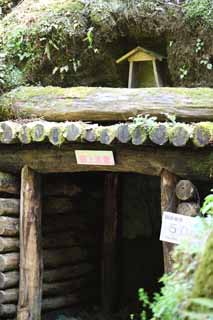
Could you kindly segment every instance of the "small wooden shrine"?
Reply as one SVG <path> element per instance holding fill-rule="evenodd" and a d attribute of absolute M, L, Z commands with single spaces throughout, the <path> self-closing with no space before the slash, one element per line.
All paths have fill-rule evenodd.
<path fill-rule="evenodd" d="M 154 88 L 149 89 L 76 88 L 22 87 L 0 97 L 0 308 L 0 319 L 41 320 L 41 314 L 49 310 L 75 305 L 97 296 L 96 284 L 101 282 L 99 296 L 103 310 L 108 314 L 114 308 L 120 288 L 116 279 L 121 272 L 117 270 L 118 260 L 118 226 L 121 213 L 118 198 L 119 187 L 122 183 L 122 174 L 137 174 L 144 177 L 141 181 L 146 184 L 144 190 L 140 188 L 134 203 L 135 209 L 143 197 L 152 196 L 151 202 L 144 198 L 143 206 L 154 205 L 147 209 L 146 220 L 148 224 L 154 207 L 159 205 L 159 215 L 152 216 L 153 223 L 157 222 L 156 240 L 159 244 L 158 232 L 160 224 L 161 211 L 170 211 L 177 213 L 196 215 L 199 210 L 196 193 L 211 185 L 213 171 L 213 89 Z M 171 267 L 171 248 L 174 246 L 164 242 L 162 258 L 165 271 L 169 271 Z M 128 219 L 125 232 L 129 233 L 128 222 L 134 214 L 130 200 L 125 196 L 124 210 L 128 210 Z M 120 191 L 128 195 L 129 191 L 136 194 L 135 176 L 131 176 L 131 181 Z M 109 151 L 113 155 L 114 163 L 109 159 L 92 151 Z M 81 159 L 85 164 L 77 162 L 76 151 L 88 151 Z M 150 252 L 151 259 L 157 257 L 156 266 L 159 262 L 156 246 L 153 246 L 154 253 Z M 150 238 L 146 235 L 144 250 L 150 248 Z M 176 120 L 168 120 L 167 113 L 176 114 Z M 149 183 L 153 177 L 159 180 L 159 185 Z M 144 272 L 145 280 L 151 268 L 148 266 Z M 159 117 L 148 121 L 147 114 Z M 132 120 L 128 118 L 145 115 Z M 135 241 L 131 247 L 135 249 Z"/>
<path fill-rule="evenodd" d="M 163 56 L 159 54 L 141 47 L 136 47 L 136 48 L 127 53 L 116 61 L 118 64 L 128 59 L 129 65 L 129 69 L 128 88 L 151 87 L 160 87 L 163 85 L 159 68 L 159 63 L 163 60 Z"/>

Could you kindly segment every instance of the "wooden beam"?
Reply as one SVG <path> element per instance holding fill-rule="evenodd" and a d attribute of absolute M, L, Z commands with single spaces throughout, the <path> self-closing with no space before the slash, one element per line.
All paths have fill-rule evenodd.
<path fill-rule="evenodd" d="M 0 146 L 0 170 L 9 170 L 12 172 L 19 172 L 24 165 L 27 165 L 33 169 L 41 173 L 66 172 L 110 171 L 117 172 L 132 172 L 155 176 L 160 176 L 161 172 L 163 168 L 182 177 L 198 178 L 202 180 L 209 180 L 213 175 L 213 170 L 212 166 L 213 158 L 213 152 L 211 149 L 193 150 L 186 149 L 180 150 L 176 148 L 160 148 L 120 145 L 105 146 L 98 144 L 75 144 L 68 146 L 64 145 L 59 148 L 52 147 L 46 144 L 25 146 L 21 148 L 15 145 L 7 146 Z M 113 150 L 116 162 L 115 166 L 99 166 L 77 165 L 74 150 Z"/>
<path fill-rule="evenodd" d="M 164 169 L 163 168 L 161 175 L 161 208 L 162 212 L 167 211 L 175 213 L 177 208 L 177 200 L 175 192 L 175 190 L 177 182 L 177 178 L 175 175 Z M 174 247 L 173 243 L 163 242 L 164 267 L 164 271 L 167 273 L 171 271 L 172 267 L 172 260 L 171 253 Z"/>
<path fill-rule="evenodd" d="M 118 191 L 118 175 L 111 173 L 106 175 L 105 180 L 105 198 L 104 221 L 103 260 L 102 265 L 102 308 L 105 314 L 113 312 L 116 305 L 116 301 L 118 292 L 117 273 L 117 263 L 116 259 L 117 253 L 117 235 L 118 213 L 117 203 Z"/>
<path fill-rule="evenodd" d="M 20 224 L 20 274 L 19 297 L 17 315 L 17 320 L 41 320 L 42 287 L 43 267 L 41 243 L 41 180 L 40 175 L 28 167 L 26 166 L 22 169 L 21 182 L 21 201 Z"/>
<path fill-rule="evenodd" d="M 145 114 L 156 115 L 161 119 L 166 119 L 165 114 L 169 113 L 177 115 L 177 119 L 185 121 L 209 121 L 213 120 L 213 89 L 209 88 L 141 88 L 137 89 L 117 88 L 100 88 L 76 87 L 72 88 L 40 87 L 22 87 L 17 90 L 5 94 L 0 97 L 0 120 L 7 120 L 9 117 L 13 119 L 18 115 L 19 118 L 28 118 L 32 119 L 32 115 L 36 118 L 53 121 L 113 121 L 121 121 L 126 120 L 139 114 Z M 40 139 L 40 129 L 35 135 Z M 24 143 L 29 142 L 26 137 Z M 14 137 L 14 131 L 11 136 Z M 11 140 L 10 136 L 7 142 Z"/>

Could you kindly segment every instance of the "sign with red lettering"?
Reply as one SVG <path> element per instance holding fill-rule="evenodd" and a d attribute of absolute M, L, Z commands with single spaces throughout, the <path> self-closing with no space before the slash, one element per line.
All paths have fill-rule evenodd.
<path fill-rule="evenodd" d="M 114 166 L 115 164 L 113 153 L 112 151 L 108 151 L 92 150 L 75 150 L 75 154 L 77 162 L 77 164 L 82 165 L 95 165 L 110 166 Z"/>

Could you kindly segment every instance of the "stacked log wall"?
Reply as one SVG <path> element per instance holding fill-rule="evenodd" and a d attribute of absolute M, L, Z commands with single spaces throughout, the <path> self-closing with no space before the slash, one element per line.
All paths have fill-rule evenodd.
<path fill-rule="evenodd" d="M 16 310 L 16 303 L 18 295 L 19 269 L 18 271 L 19 257 L 19 232 L 20 190 L 20 178 L 7 173 L 0 172 L 0 317 L 1 319 L 14 317 Z"/>
<path fill-rule="evenodd" d="M 100 242 L 101 226 L 100 222 L 103 203 L 103 193 L 95 182 L 94 174 L 90 175 L 81 174 L 75 175 L 63 174 L 65 175 L 54 175 L 47 177 L 44 183 L 43 216 L 42 221 L 43 231 L 44 268 L 43 291 L 43 310 L 47 311 L 53 309 L 64 308 L 79 304 L 87 303 L 97 303 L 98 290 L 100 289 L 99 269 L 100 263 L 100 251 L 98 247 Z"/>
<path fill-rule="evenodd" d="M 53 175 L 44 177 L 43 192 L 42 227 L 42 244 L 44 259 L 44 269 L 42 306 L 43 314 L 52 309 L 57 309 L 71 307 L 78 304 L 89 303 L 97 303 L 98 291 L 100 288 L 100 271 L 99 269 L 101 257 L 99 251 L 100 238 L 102 231 L 100 226 L 101 212 L 103 204 L 103 191 L 98 183 L 91 186 L 92 180 L 86 176 L 65 174 L 61 175 Z M 0 319 L 15 319 L 17 309 L 19 285 L 19 180 L 14 180 L 17 184 L 17 188 L 12 189 L 11 182 L 7 187 L 3 186 L 2 177 L 0 173 L 0 195 L 5 197 L 0 199 Z M 75 175 L 75 182 L 71 182 Z M 94 175 L 91 176 L 94 183 Z"/>

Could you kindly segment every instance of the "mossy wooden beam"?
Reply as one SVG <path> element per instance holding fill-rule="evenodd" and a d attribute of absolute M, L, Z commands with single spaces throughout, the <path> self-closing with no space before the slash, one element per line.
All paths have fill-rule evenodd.
<path fill-rule="evenodd" d="M 196 88 L 192 89 L 182 88 L 145 88 L 141 89 L 111 88 L 98 88 L 78 87 L 70 88 L 48 87 L 21 87 L 3 95 L 0 99 L 0 120 L 6 120 L 16 118 L 30 118 L 34 117 L 52 121 L 111 121 L 126 121 L 130 117 L 140 114 L 146 114 L 155 115 L 162 119 L 167 113 L 176 114 L 178 119 L 186 121 L 196 121 L 213 120 L 213 89 L 207 88 Z"/>
<path fill-rule="evenodd" d="M 0 144 L 13 144 L 14 142 L 24 144 L 28 144 L 36 142 L 43 142 L 48 141 L 53 145 L 60 147 L 63 143 L 82 142 L 95 142 L 99 141 L 103 144 L 109 145 L 117 141 L 121 143 L 132 143 L 133 145 L 154 144 L 161 146 L 167 144 L 177 147 L 183 147 L 187 145 L 193 144 L 197 147 L 203 147 L 212 145 L 213 137 L 213 122 L 209 122 L 193 123 L 189 124 L 177 122 L 176 123 L 166 122 L 155 122 L 149 127 L 146 123 L 136 124 L 133 122 L 129 122 L 105 126 L 80 122 L 65 122 L 33 121 L 26 124 L 17 124 L 16 122 L 10 121 L 10 131 L 14 134 L 6 139 L 8 140 L 2 139 Z M 2 127 L 2 136 L 7 136 L 8 132 L 8 121 L 6 127 L 4 122 L 0 122 L 0 126 Z"/>
<path fill-rule="evenodd" d="M 3 171 L 7 169 L 13 172 L 20 172 L 21 168 L 26 165 L 41 173 L 72 172 L 104 171 L 123 172 L 132 172 L 150 175 L 160 176 L 161 168 L 165 168 L 169 171 L 181 177 L 189 177 L 203 179 L 210 179 L 213 175 L 213 151 L 209 148 L 194 150 L 185 149 L 180 154 L 180 150 L 176 148 L 165 148 L 148 147 L 139 146 L 135 147 L 127 145 L 114 145 L 108 146 L 98 143 L 88 144 L 76 144 L 72 145 L 62 145 L 59 149 L 48 144 L 34 145 L 26 145 L 21 148 L 15 145 L 4 145 L 0 146 L 1 155 L 0 160 L 0 170 Z M 112 150 L 115 155 L 116 162 L 114 166 L 79 165 L 76 163 L 75 150 L 84 150 Z"/>

